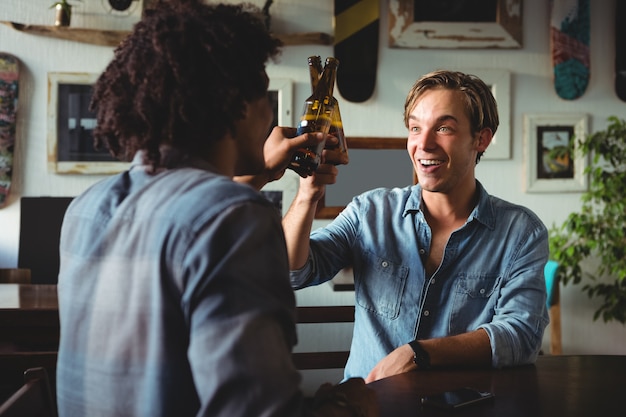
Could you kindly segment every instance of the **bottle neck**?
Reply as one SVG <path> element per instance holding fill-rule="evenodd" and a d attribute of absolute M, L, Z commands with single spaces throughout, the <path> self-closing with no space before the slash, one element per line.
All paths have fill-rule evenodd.
<path fill-rule="evenodd" d="M 321 63 L 321 56 L 312 56 L 308 58 L 309 71 L 310 75 L 311 93 L 313 94 L 319 82 L 319 80 L 322 74 L 323 70 Z"/>
<path fill-rule="evenodd" d="M 314 99 L 322 101 L 326 104 L 331 104 L 334 90 L 334 86 L 336 81 L 336 72 L 338 63 L 339 62 L 335 59 L 328 58 L 320 79 L 317 85 L 313 94 Z"/>

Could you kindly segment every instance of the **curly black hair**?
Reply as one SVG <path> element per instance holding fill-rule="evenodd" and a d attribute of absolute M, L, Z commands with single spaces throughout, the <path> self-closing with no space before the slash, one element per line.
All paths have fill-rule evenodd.
<path fill-rule="evenodd" d="M 144 162 L 155 169 L 162 165 L 160 150 L 161 145 L 169 145 L 188 155 L 206 155 L 211 144 L 233 131 L 235 122 L 243 117 L 244 103 L 260 98 L 267 93 L 266 63 L 280 54 L 281 42 L 269 33 L 259 9 L 249 4 L 229 5 L 208 5 L 199 0 L 171 0 L 156 3 L 155 7 L 146 11 L 131 33 L 116 49 L 113 59 L 95 84 L 91 107 L 97 114 L 97 125 L 94 131 L 95 146 L 99 148 L 104 145 L 112 155 L 123 161 L 130 161 L 138 150 L 145 150 Z"/>

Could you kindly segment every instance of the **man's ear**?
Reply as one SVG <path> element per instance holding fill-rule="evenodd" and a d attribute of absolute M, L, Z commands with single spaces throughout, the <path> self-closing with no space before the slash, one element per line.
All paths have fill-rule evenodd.
<path fill-rule="evenodd" d="M 244 100 L 243 103 L 244 104 L 243 117 L 244 118 L 248 116 L 248 112 L 250 111 L 250 104 L 249 102 Z"/>
<path fill-rule="evenodd" d="M 487 148 L 491 142 L 493 138 L 493 133 L 491 129 L 489 128 L 483 128 L 478 134 L 478 140 L 476 146 L 476 150 L 479 152 L 484 152 Z"/>

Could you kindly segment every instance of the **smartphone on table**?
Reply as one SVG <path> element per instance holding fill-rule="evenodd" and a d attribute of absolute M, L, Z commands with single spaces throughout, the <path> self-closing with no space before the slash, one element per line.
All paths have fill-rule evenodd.
<path fill-rule="evenodd" d="M 423 397 L 421 399 L 421 403 L 425 406 L 430 406 L 442 409 L 451 410 L 459 409 L 471 405 L 485 402 L 493 400 L 494 396 L 492 392 L 481 391 L 468 387 L 466 387 L 457 389 Z"/>

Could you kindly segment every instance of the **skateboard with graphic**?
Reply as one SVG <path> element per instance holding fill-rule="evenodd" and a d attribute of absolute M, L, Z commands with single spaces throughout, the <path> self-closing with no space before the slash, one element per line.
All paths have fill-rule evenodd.
<path fill-rule="evenodd" d="M 0 52 L 0 208 L 4 207 L 7 201 L 11 183 L 13 164 L 13 154 L 15 142 L 17 101 L 18 97 L 19 67 L 19 60 L 12 55 Z"/>
<path fill-rule="evenodd" d="M 379 0 L 334 0 L 335 31 L 334 36 L 334 55 L 340 62 L 337 72 L 337 87 L 342 97 L 351 102 L 364 102 L 371 97 L 375 88 L 378 62 L 379 30 L 380 11 Z"/>
<path fill-rule="evenodd" d="M 583 96 L 589 82 L 590 72 L 590 0 L 551 0 L 550 29 L 551 47 L 554 76 L 554 86 L 559 97 L 568 100 L 573 100 Z"/>

